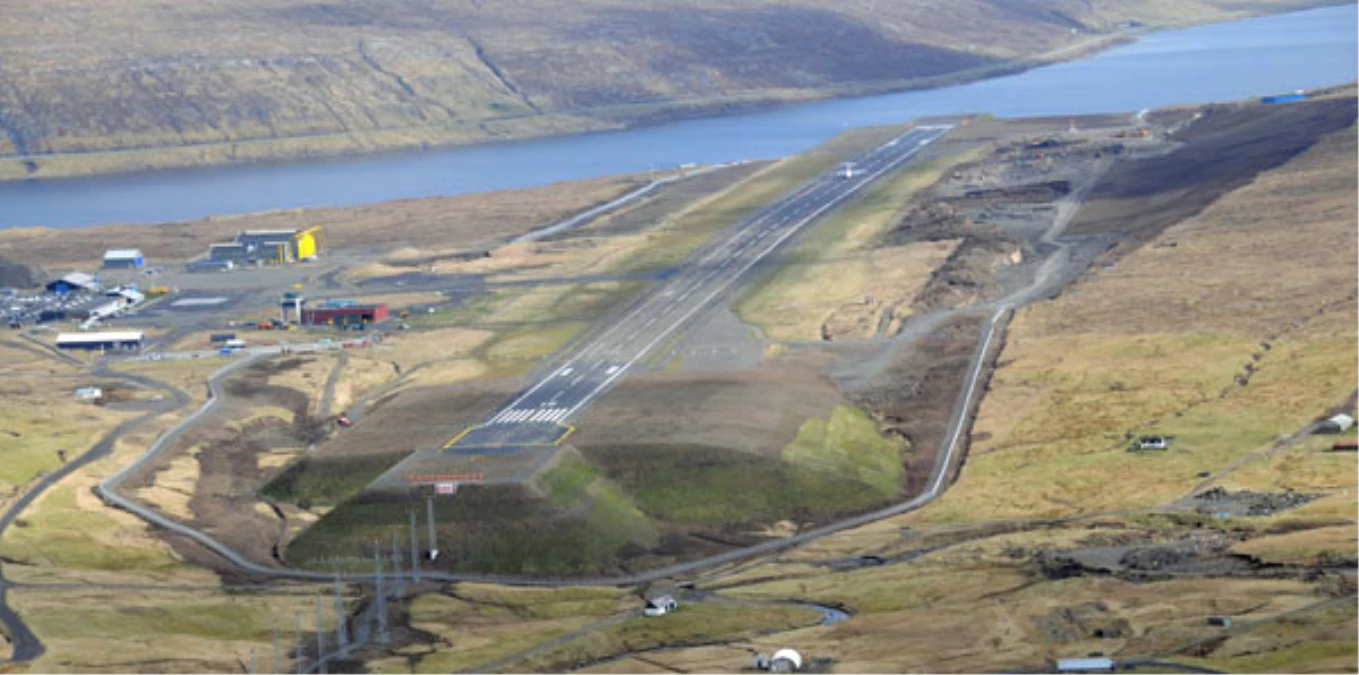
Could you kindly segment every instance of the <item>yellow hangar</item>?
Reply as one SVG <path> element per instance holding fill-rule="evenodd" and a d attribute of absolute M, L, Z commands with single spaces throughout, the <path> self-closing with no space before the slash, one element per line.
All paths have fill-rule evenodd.
<path fill-rule="evenodd" d="M 257 230 L 240 232 L 231 243 L 214 244 L 210 247 L 206 262 L 222 264 L 227 266 L 253 264 L 283 264 L 314 259 L 325 246 L 320 225 L 303 230 L 288 229 L 280 230 Z"/>

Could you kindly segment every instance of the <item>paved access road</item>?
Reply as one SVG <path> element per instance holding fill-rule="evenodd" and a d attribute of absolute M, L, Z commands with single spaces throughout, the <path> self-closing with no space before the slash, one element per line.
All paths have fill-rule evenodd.
<path fill-rule="evenodd" d="M 579 347 L 552 372 L 517 395 L 472 432 L 448 445 L 520 444 L 531 438 L 552 438 L 562 433 L 561 425 L 574 418 L 694 316 L 733 287 L 743 275 L 815 219 L 897 167 L 950 130 L 952 125 L 917 126 L 887 143 L 854 158 L 847 176 L 843 168 L 832 170 L 725 231 L 702 254 L 686 264 L 681 272 L 650 292 L 613 321 L 613 325 Z"/>

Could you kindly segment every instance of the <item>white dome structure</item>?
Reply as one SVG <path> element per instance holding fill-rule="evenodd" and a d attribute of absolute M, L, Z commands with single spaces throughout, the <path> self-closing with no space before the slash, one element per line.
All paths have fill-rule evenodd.
<path fill-rule="evenodd" d="M 779 672 L 791 672 L 800 670 L 803 664 L 802 657 L 796 650 L 785 648 L 775 652 L 770 659 L 770 669 Z"/>

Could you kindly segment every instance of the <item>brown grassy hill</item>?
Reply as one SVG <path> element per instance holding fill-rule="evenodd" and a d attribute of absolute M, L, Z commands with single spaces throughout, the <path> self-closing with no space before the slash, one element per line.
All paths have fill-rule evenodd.
<path fill-rule="evenodd" d="M 153 0 L 96 3 L 59 0 L 10 5 L 0 26 L 0 177 L 55 175 L 137 168 L 299 157 L 604 128 L 645 120 L 843 93 L 933 84 L 1008 70 L 1060 49 L 1053 59 L 1102 44 L 1132 23 L 1168 25 L 1223 19 L 1317 4 L 1318 0 L 1207 0 L 1136 2 L 1129 0 L 863 0 L 852 4 L 811 0 L 668 0 L 644 4 L 611 0 L 393 0 L 377 3 L 354 0 L 235 0 L 169 3 Z"/>

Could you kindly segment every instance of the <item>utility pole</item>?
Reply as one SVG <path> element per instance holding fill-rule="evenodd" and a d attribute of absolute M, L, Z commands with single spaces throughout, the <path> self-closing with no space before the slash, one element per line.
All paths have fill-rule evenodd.
<path fill-rule="evenodd" d="M 323 604 L 322 597 L 319 593 L 316 597 L 316 631 L 317 653 L 317 672 L 322 674 L 326 673 L 325 642 L 325 632 L 323 628 Z"/>
<path fill-rule="evenodd" d="M 375 574 L 376 609 L 378 616 L 378 626 L 379 634 L 378 639 L 380 644 L 387 644 L 389 640 L 385 591 L 383 583 L 381 560 L 381 547 L 375 543 L 374 550 Z"/>
<path fill-rule="evenodd" d="M 336 634 L 337 646 L 342 649 L 348 645 L 347 624 L 342 595 L 342 587 L 340 577 L 337 570 L 335 577 L 334 588 L 334 604 L 336 620 L 337 624 L 336 629 Z"/>
<path fill-rule="evenodd" d="M 416 515 L 413 509 L 410 513 L 410 563 L 413 583 L 420 583 L 418 537 Z"/>
<path fill-rule="evenodd" d="M 249 653 L 249 664 L 248 669 L 250 674 L 253 675 L 257 673 L 256 654 L 256 650 L 252 647 Z"/>
<path fill-rule="evenodd" d="M 301 611 L 295 611 L 295 667 L 296 675 L 304 675 L 304 670 L 303 644 L 302 625 L 302 615 Z"/>
<path fill-rule="evenodd" d="M 433 496 L 427 496 L 427 518 L 429 549 L 429 553 L 431 564 L 437 559 L 438 551 L 435 529 L 435 518 L 434 511 Z"/>
<path fill-rule="evenodd" d="M 273 642 L 273 667 L 271 672 L 277 675 L 281 675 L 281 651 L 279 631 L 275 625 L 272 632 Z"/>
<path fill-rule="evenodd" d="M 403 597 L 405 593 L 404 584 L 404 579 L 401 574 L 400 561 L 399 529 L 393 529 L 392 534 L 392 566 L 393 584 L 395 597 Z"/>

